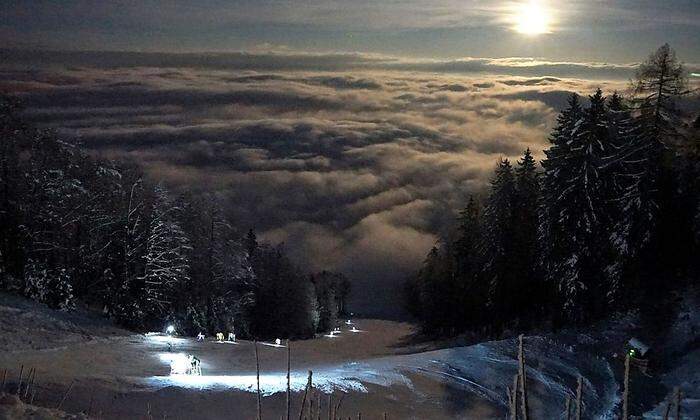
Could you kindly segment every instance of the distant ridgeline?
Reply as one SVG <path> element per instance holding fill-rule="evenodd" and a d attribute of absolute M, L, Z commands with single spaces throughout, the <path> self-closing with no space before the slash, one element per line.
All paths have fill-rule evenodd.
<path fill-rule="evenodd" d="M 459 217 L 457 227 L 430 251 L 420 271 L 406 283 L 407 308 L 420 320 L 425 331 L 439 336 L 471 331 L 497 335 L 505 329 L 587 322 L 619 310 L 633 309 L 667 296 L 670 291 L 686 285 L 698 270 L 700 233 L 700 116 L 683 114 L 674 104 L 680 97 L 699 93 L 688 88 L 684 70 L 669 45 L 663 45 L 640 66 L 632 83 L 633 95 L 625 100 L 617 92 L 607 97 L 599 90 L 589 97 L 589 106 L 582 106 L 577 95 L 572 95 L 550 136 L 542 173 L 528 149 L 514 167 L 506 158 L 498 163 L 488 196 L 482 202 L 473 196 Z"/>
<path fill-rule="evenodd" d="M 344 312 L 350 283 L 342 274 L 328 272 L 306 275 L 289 261 L 282 248 L 258 243 L 253 230 L 243 238 L 226 218 L 216 197 L 208 195 L 170 195 L 164 186 L 150 182 L 135 163 L 94 159 L 50 132 L 35 129 L 22 121 L 20 104 L 13 99 L 1 97 L 0 102 L 0 289 L 19 293 L 58 309 L 69 310 L 78 302 L 99 309 L 123 325 L 136 329 L 162 329 L 166 323 L 174 323 L 179 331 L 194 334 L 201 332 L 235 331 L 242 337 L 266 338 L 306 337 L 335 327 L 337 315 Z"/>

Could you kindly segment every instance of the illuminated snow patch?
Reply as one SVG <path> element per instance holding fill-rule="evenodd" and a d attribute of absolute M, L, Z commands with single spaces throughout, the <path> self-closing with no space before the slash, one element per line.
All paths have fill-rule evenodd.
<path fill-rule="evenodd" d="M 171 375 L 183 375 L 188 373 L 191 367 L 191 364 L 189 359 L 186 355 L 178 353 L 180 354 L 174 354 L 170 361 L 171 371 Z"/>
<path fill-rule="evenodd" d="M 170 375 L 201 375 L 202 373 L 201 369 L 202 363 L 195 357 L 190 354 L 180 353 L 161 353 L 157 355 L 163 363 L 170 365 Z"/>
<path fill-rule="evenodd" d="M 285 348 L 286 346 L 281 344 L 271 343 L 260 342 L 257 344 L 260 344 L 266 346 L 278 348 Z"/>
<path fill-rule="evenodd" d="M 206 389 L 229 388 L 250 392 L 257 392 L 256 374 L 248 375 L 204 375 L 200 376 L 186 375 L 157 376 L 146 379 L 147 383 L 158 386 L 175 386 L 186 388 Z M 357 379 L 339 377 L 321 372 L 314 372 L 313 379 L 314 387 L 324 392 L 330 392 L 335 389 L 345 391 L 367 392 L 366 388 Z M 260 387 L 262 395 L 270 395 L 281 392 L 286 392 L 287 381 L 286 372 L 277 374 L 260 374 Z M 293 373 L 290 378 L 290 387 L 292 391 L 299 392 L 305 389 L 307 382 L 307 375 Z"/>
<path fill-rule="evenodd" d="M 424 382 L 413 384 L 411 378 L 418 376 L 462 391 L 465 399 L 489 401 L 497 406 L 507 407 L 506 391 L 518 369 L 515 340 L 503 340 L 462 347 L 444 349 L 412 354 L 387 356 L 328 366 L 308 366 L 313 372 L 313 385 L 324 392 L 339 390 L 350 392 L 367 392 L 367 387 L 371 385 L 386 387 L 398 385 L 420 392 Z M 591 396 L 587 405 L 587 411 L 592 418 L 613 419 L 614 408 L 619 404 L 619 388 L 607 360 L 582 352 L 571 352 L 568 345 L 557 343 L 551 339 L 539 337 L 527 337 L 528 380 L 532 382 L 531 390 L 533 399 L 539 401 L 542 407 L 542 418 L 555 418 L 560 416 L 561 402 L 574 392 L 579 375 L 584 378 L 584 391 Z M 192 376 L 178 375 L 143 378 L 146 383 L 156 387 L 175 386 L 191 389 L 220 388 L 231 388 L 247 392 L 256 392 L 256 372 L 249 370 L 230 375 L 204 376 Z M 261 372 L 261 391 L 266 395 L 286 391 L 286 372 Z M 297 392 L 304 389 L 307 379 L 307 371 L 292 372 L 291 388 Z M 223 366 L 211 366 L 219 370 Z M 217 370 L 217 374 L 227 371 Z"/>
<path fill-rule="evenodd" d="M 147 341 L 157 343 L 178 345 L 179 344 L 185 344 L 191 341 L 185 338 L 181 338 L 169 336 L 159 333 L 148 333 L 144 335 L 146 336 Z"/>

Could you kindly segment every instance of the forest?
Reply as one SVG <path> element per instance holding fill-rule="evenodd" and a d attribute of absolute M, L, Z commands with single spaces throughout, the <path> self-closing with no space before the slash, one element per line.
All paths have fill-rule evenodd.
<path fill-rule="evenodd" d="M 700 116 L 687 114 L 679 103 L 698 92 L 688 84 L 687 74 L 672 48 L 666 43 L 639 66 L 626 95 L 615 92 L 607 96 L 599 89 L 586 99 L 572 93 L 566 108 L 559 114 L 540 168 L 528 149 L 515 164 L 504 158 L 497 165 L 485 197 L 472 196 L 454 225 L 429 252 L 419 272 L 405 283 L 407 309 L 419 320 L 424 333 L 434 336 L 447 336 L 468 332 L 497 337 L 506 331 L 579 325 L 627 310 L 650 309 L 663 298 L 693 282 L 697 275 L 700 238 Z"/>
<path fill-rule="evenodd" d="M 0 284 L 0 290 L 21 294 L 57 309 L 70 310 L 81 305 L 100 311 L 121 325 L 140 331 L 159 331 L 172 323 L 179 333 L 194 335 L 203 332 L 235 331 L 242 338 L 306 338 L 335 327 L 338 315 L 343 313 L 351 284 L 342 274 L 330 272 L 305 273 L 288 259 L 282 246 L 259 242 L 252 228 L 244 235 L 227 216 L 215 194 L 172 193 L 163 185 L 147 176 L 135 162 L 100 159 L 89 155 L 68 139 L 62 139 L 53 132 L 32 127 L 22 119 L 22 105 L 13 97 L 1 97 L 0 102 Z"/>

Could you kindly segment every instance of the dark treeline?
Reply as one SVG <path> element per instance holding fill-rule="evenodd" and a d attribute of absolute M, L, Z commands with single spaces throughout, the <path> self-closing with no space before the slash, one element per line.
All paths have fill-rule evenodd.
<path fill-rule="evenodd" d="M 260 338 L 287 337 L 307 337 L 335 326 L 336 319 L 345 309 L 345 300 L 349 292 L 349 282 L 343 275 L 326 272 L 308 275 L 289 261 L 282 248 L 258 243 L 253 230 L 242 236 L 225 216 L 219 200 L 214 194 L 172 194 L 162 185 L 150 181 L 136 164 L 93 158 L 52 133 L 31 127 L 22 120 L 20 103 L 4 96 L 0 101 L 0 289 L 20 293 L 58 309 L 70 310 L 78 303 L 100 310 L 121 324 L 137 330 L 162 329 L 166 323 L 174 323 L 179 331 L 191 334 L 236 331 L 240 336 Z"/>
<path fill-rule="evenodd" d="M 615 93 L 607 97 L 599 90 L 583 102 L 573 93 L 566 108 L 559 114 L 541 170 L 528 149 L 514 165 L 505 158 L 498 163 L 488 195 L 482 201 L 473 196 L 458 218 L 457 227 L 443 237 L 429 253 L 419 273 L 406 284 L 408 309 L 418 318 L 427 334 L 449 335 L 468 331 L 495 336 L 507 329 L 527 330 L 536 326 L 558 326 L 588 322 L 619 310 L 633 309 L 662 298 L 674 289 L 688 284 L 697 268 L 700 237 L 700 117 L 685 114 L 675 106 L 681 96 L 690 94 L 682 65 L 668 45 L 664 45 L 639 67 L 631 86 L 633 92 L 627 99 Z"/>

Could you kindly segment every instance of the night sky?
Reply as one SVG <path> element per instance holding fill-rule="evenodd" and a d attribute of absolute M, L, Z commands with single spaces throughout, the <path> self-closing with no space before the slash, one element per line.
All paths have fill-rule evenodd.
<path fill-rule="evenodd" d="M 240 228 L 255 227 L 264 239 L 285 243 L 289 254 L 306 270 L 332 269 L 345 272 L 355 281 L 357 307 L 370 314 L 393 314 L 401 280 L 414 271 L 471 193 L 482 192 L 499 157 L 515 159 L 529 146 L 540 159 L 555 118 L 571 91 L 590 95 L 596 87 L 624 92 L 635 65 L 664 42 L 669 42 L 692 73 L 699 73 L 700 51 L 700 2 L 692 0 L 553 1 L 549 2 L 376 0 L 226 1 L 3 1 L 0 5 L 0 90 L 21 96 L 30 119 L 80 143 L 101 156 L 133 158 L 143 163 L 152 176 L 176 188 L 212 191 L 224 198 L 229 215 Z"/>
<path fill-rule="evenodd" d="M 463 0 L 202 0 L 197 2 L 177 0 L 81 1 L 7 1 L 0 5 L 2 38 L 14 46 L 67 49 L 191 52 L 269 49 L 291 49 L 309 52 L 354 51 L 431 58 L 535 56 L 557 61 L 582 60 L 624 62 L 634 61 L 648 53 L 650 46 L 669 41 L 688 62 L 699 62 L 700 1 L 692 0 L 613 0 L 537 1 L 547 16 L 549 31 L 545 37 L 523 37 L 514 30 L 523 4 L 530 1 Z"/>

